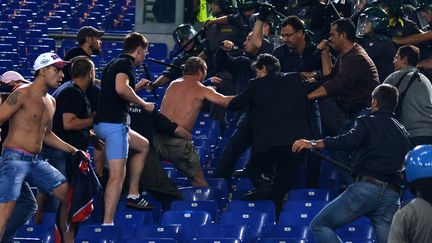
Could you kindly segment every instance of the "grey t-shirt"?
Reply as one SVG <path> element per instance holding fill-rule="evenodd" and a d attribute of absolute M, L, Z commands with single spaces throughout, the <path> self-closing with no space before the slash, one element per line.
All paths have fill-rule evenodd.
<path fill-rule="evenodd" d="M 432 205 L 424 199 L 418 197 L 409 202 L 409 203 L 399 210 L 398 210 L 394 216 L 389 235 L 388 243 L 423 243 L 432 242 Z"/>
<path fill-rule="evenodd" d="M 420 73 L 420 82 L 417 80 L 411 85 L 406 93 L 404 100 L 403 100 L 401 116 L 399 120 L 404 126 L 409 133 L 410 137 L 427 136 L 432 136 L 432 87 L 431 83 L 427 77 Z M 405 91 L 416 67 L 406 67 L 389 75 L 384 82 L 395 86 L 404 73 L 408 72 L 401 82 L 398 88 L 400 93 Z"/>

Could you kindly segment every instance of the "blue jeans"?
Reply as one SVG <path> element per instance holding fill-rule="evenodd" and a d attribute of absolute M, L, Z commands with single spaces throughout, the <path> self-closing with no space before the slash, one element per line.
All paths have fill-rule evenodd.
<path fill-rule="evenodd" d="M 360 181 L 350 185 L 347 190 L 321 210 L 318 214 L 312 221 L 310 226 L 315 239 L 319 242 L 325 243 L 342 242 L 334 230 L 355 220 L 363 216 L 367 216 L 372 221 L 377 243 L 385 243 L 387 240 L 393 216 L 400 206 L 400 193 L 392 189 L 385 188 L 383 185 L 377 185 Z"/>
<path fill-rule="evenodd" d="M 8 221 L 3 237 L 3 238 L 0 242 L 3 243 L 8 243 L 12 241 L 16 233 L 21 226 L 29 219 L 34 215 L 37 209 L 37 204 L 34 196 L 28 184 L 24 182 L 21 188 L 21 192 L 19 197 L 16 202 L 16 205 L 13 211 L 11 216 Z"/>
<path fill-rule="evenodd" d="M 46 194 L 51 195 L 54 190 L 55 189 L 66 181 L 66 179 L 58 170 L 51 166 L 48 162 L 44 161 L 40 155 L 30 153 L 20 149 L 10 148 L 3 148 L 0 163 L 0 203 L 4 203 L 18 200 L 21 193 L 21 188 L 25 180 L 26 181 L 33 185 Z"/>
<path fill-rule="evenodd" d="M 55 168 L 66 177 L 70 179 L 70 168 L 68 168 L 70 162 L 71 154 L 68 153 L 60 150 L 49 147 L 44 146 L 41 153 L 42 158 Z M 43 209 L 43 211 L 48 212 L 57 212 L 57 210 L 60 204 L 60 202 L 57 198 L 50 196 L 48 196 L 47 201 Z"/>

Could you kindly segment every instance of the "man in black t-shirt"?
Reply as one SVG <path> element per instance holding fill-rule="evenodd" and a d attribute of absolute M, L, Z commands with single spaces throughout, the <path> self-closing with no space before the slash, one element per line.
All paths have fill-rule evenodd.
<path fill-rule="evenodd" d="M 90 59 L 92 55 L 98 55 L 101 51 L 101 44 L 102 46 L 101 38 L 104 34 L 104 32 L 98 30 L 93 27 L 89 26 L 84 26 L 79 30 L 77 34 L 77 38 L 79 45 L 78 47 L 75 47 L 67 51 L 64 60 L 69 61 L 73 61 L 73 59 L 79 56 L 86 56 Z M 90 102 L 91 106 L 91 111 L 94 112 L 96 111 L 99 101 L 100 93 L 100 82 L 96 76 L 95 81 L 91 87 L 86 90 L 86 94 Z M 94 158 L 96 165 L 96 171 L 100 176 L 102 173 L 102 171 L 105 164 L 105 160 L 104 151 L 99 150 L 97 147 L 93 151 Z M 66 65 L 63 69 L 64 77 L 62 80 L 62 84 L 70 81 L 69 85 L 72 85 L 71 81 L 71 76 L 70 71 L 71 65 Z"/>
<path fill-rule="evenodd" d="M 104 32 L 100 31 L 95 28 L 91 26 L 83 26 L 79 31 L 77 35 L 77 39 L 80 47 L 71 48 L 73 49 L 68 50 L 65 56 L 64 60 L 69 61 L 78 56 L 84 56 L 91 57 L 91 55 L 98 55 L 101 51 L 101 45 L 102 43 L 101 38 L 104 34 Z M 66 65 L 63 69 L 64 78 L 62 80 L 63 83 L 71 80 L 71 65 Z"/>
<path fill-rule="evenodd" d="M 152 208 L 145 199 L 141 197 L 139 189 L 139 180 L 149 148 L 149 144 L 148 140 L 133 130 L 129 129 L 130 120 L 128 114 L 129 104 L 133 103 L 138 105 L 149 111 L 154 110 L 154 104 L 146 102 L 134 93 L 135 83 L 135 79 L 133 67 L 141 65 L 148 51 L 148 41 L 143 35 L 133 32 L 126 36 L 124 42 L 123 54 L 109 62 L 103 71 L 102 77 L 100 102 L 96 113 L 94 129 L 98 137 L 104 140 L 107 159 L 110 170 L 110 174 L 105 193 L 105 210 L 103 223 L 106 225 L 113 225 L 114 215 L 119 199 L 125 177 L 126 162 L 129 157 L 129 192 L 126 203 L 127 206 L 141 209 L 150 209 Z M 131 156 L 128 156 L 129 145 L 134 152 Z"/>

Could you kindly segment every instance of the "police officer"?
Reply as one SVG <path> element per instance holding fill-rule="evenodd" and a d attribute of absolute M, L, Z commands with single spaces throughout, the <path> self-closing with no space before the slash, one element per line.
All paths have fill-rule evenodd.
<path fill-rule="evenodd" d="M 417 147 L 406 155 L 406 179 L 411 192 L 416 197 L 399 210 L 394 215 L 388 240 L 388 243 L 424 242 L 432 242 L 432 232 L 431 230 L 432 220 L 432 153 L 432 145 L 423 145 Z"/>
<path fill-rule="evenodd" d="M 249 22 L 249 18 L 258 11 L 259 7 L 257 0 L 237 0 L 238 14 L 231 14 L 212 20 L 207 21 L 205 24 L 205 28 L 208 29 L 211 25 L 218 24 L 224 24 L 222 25 L 230 24 L 236 26 L 239 30 L 239 34 L 238 39 L 240 43 L 246 38 L 248 34 L 252 31 L 252 27 Z"/>
<path fill-rule="evenodd" d="M 181 24 L 176 28 L 172 34 L 175 41 L 180 47 L 183 47 L 184 51 L 174 58 L 172 64 L 179 67 L 190 57 L 199 55 L 202 50 L 200 47 L 200 42 L 198 38 L 194 39 L 196 40 L 188 43 L 197 33 L 195 29 L 190 25 L 185 24 Z M 151 89 L 164 86 L 166 84 L 182 76 L 182 69 L 169 67 L 168 69 L 164 71 L 162 75 L 157 78 L 157 80 L 150 85 L 146 86 L 146 88 Z M 139 82 L 137 85 L 136 91 L 142 87 Z M 143 84 L 148 81 L 144 81 Z"/>
<path fill-rule="evenodd" d="M 304 9 L 300 12 L 299 16 L 304 22 L 305 28 L 313 32 L 314 34 L 312 38 L 312 42 L 319 43 L 322 39 L 326 39 L 328 36 L 331 21 L 329 21 L 329 15 L 326 14 L 326 5 L 318 0 L 298 0 L 298 5 Z"/>
<path fill-rule="evenodd" d="M 360 43 L 374 62 L 378 70 L 380 82 L 383 82 L 388 75 L 393 72 L 393 58 L 396 52 L 396 48 L 391 39 L 386 35 L 388 31 L 388 16 L 382 9 L 375 7 L 371 7 L 364 10 L 360 16 L 357 25 L 356 36 L 364 39 Z"/>

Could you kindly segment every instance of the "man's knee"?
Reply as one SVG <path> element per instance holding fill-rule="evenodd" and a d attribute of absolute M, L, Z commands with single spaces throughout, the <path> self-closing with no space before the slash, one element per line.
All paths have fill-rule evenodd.
<path fill-rule="evenodd" d="M 68 182 L 64 182 L 53 191 L 53 195 L 57 198 L 63 203 L 67 202 L 66 201 L 67 195 L 67 193 L 69 189 L 69 184 Z"/>

